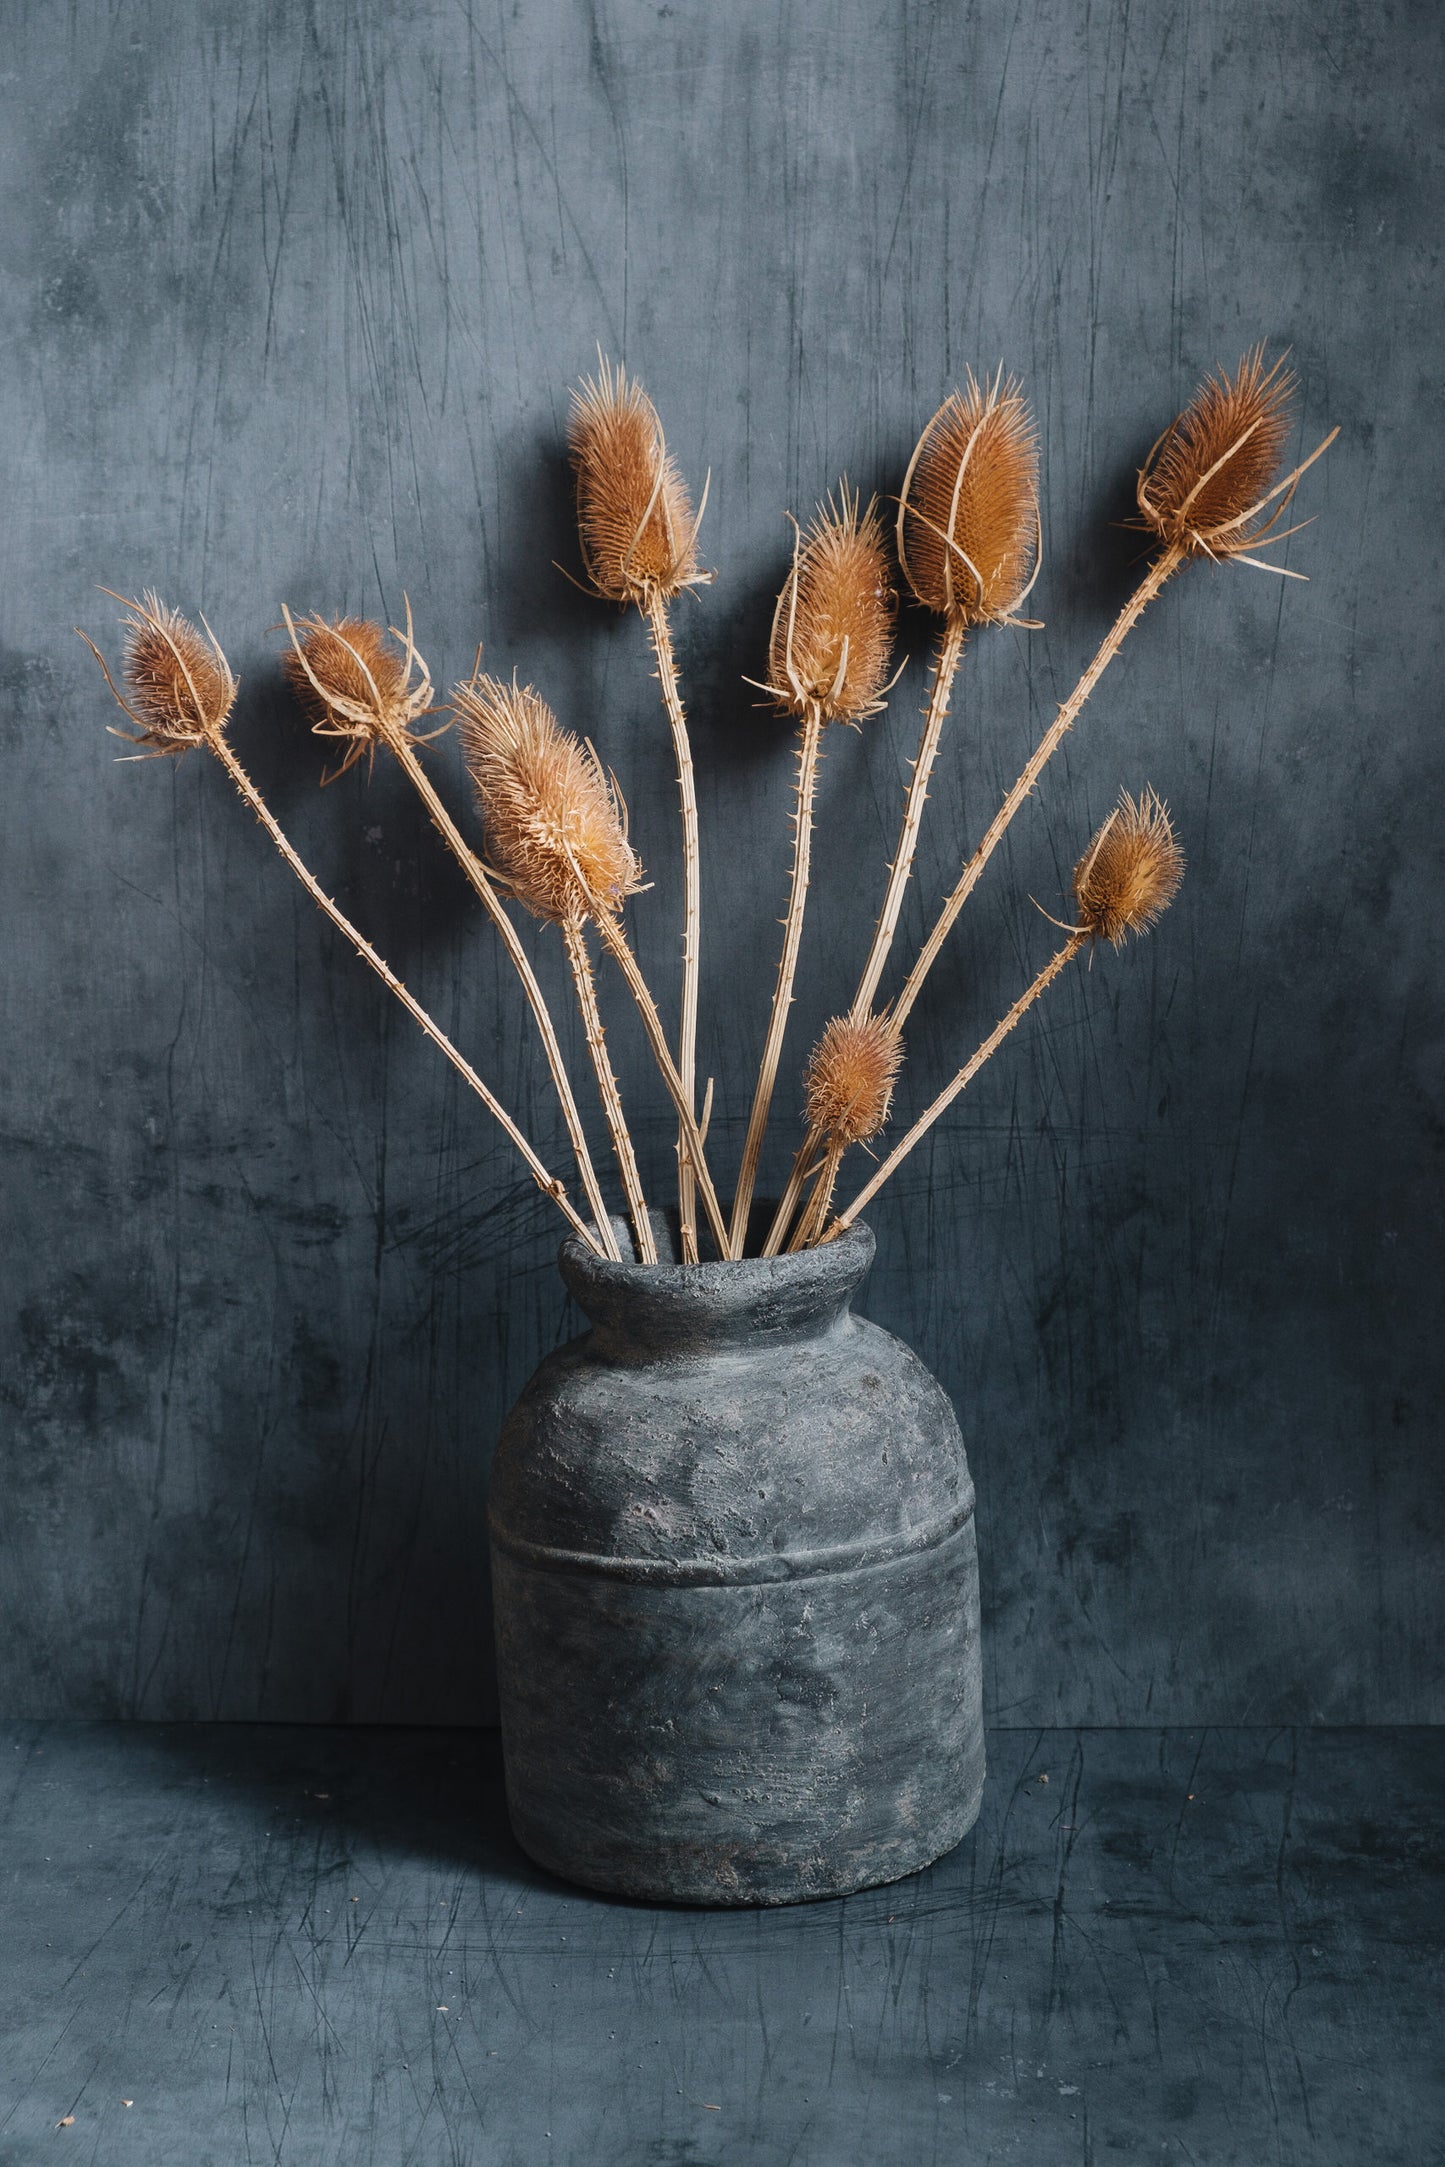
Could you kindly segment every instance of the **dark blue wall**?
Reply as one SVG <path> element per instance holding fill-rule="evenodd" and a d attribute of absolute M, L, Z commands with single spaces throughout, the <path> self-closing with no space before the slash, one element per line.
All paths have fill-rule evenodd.
<path fill-rule="evenodd" d="M 645 375 L 688 473 L 714 477 L 704 543 L 719 580 L 681 613 L 707 844 L 703 1064 L 720 1089 L 713 1136 L 737 1144 L 773 966 L 786 857 L 787 733 L 751 705 L 787 529 L 838 476 L 895 489 L 918 425 L 968 364 L 1020 372 L 1043 424 L 1047 562 L 1034 599 L 1048 630 L 981 636 L 966 664 L 907 921 L 913 933 L 1120 603 L 1140 542 L 1122 529 L 1134 467 L 1204 369 L 1260 338 L 1294 347 L 1305 447 L 1339 423 L 1286 559 L 1312 583 L 1194 570 L 1150 614 L 993 866 L 918 1015 L 900 1110 L 922 1105 L 1049 949 L 1065 871 L 1122 780 L 1169 797 L 1193 870 L 1150 944 L 1066 980 L 880 1201 L 869 1313 L 908 1336 L 958 1399 L 980 1484 L 991 1713 L 1006 1724 L 1418 1719 L 1438 1714 L 1439 753 L 1439 26 L 1434 6 L 1231 0 L 1186 10 L 1102 5 L 578 4 L 12 5 L 0 97 L 4 835 L 0 1704 L 14 1712 L 460 1721 L 488 1716 L 483 1511 L 490 1440 L 539 1352 L 573 1328 L 551 1258 L 557 1227 L 481 1113 L 298 890 L 213 766 L 113 765 L 107 698 L 70 627 L 114 618 L 94 587 L 149 584 L 210 616 L 244 678 L 235 738 L 314 864 L 555 1156 L 562 1146 L 518 996 L 396 774 L 355 772 L 321 796 L 321 759 L 277 687 L 278 604 L 397 613 L 407 588 L 438 684 L 486 655 L 533 678 L 620 771 L 655 888 L 633 908 L 645 962 L 669 994 L 677 936 L 674 783 L 638 628 L 576 595 L 563 444 L 566 389 L 603 345 Z M 890 717 L 830 749 L 784 1113 L 815 1026 L 850 990 L 894 829 L 927 651 L 920 621 Z M 655 1187 L 664 1185 L 671 1131 L 613 984 L 614 1039 Z M 466 803 L 449 739 L 434 764 L 456 806 Z"/>

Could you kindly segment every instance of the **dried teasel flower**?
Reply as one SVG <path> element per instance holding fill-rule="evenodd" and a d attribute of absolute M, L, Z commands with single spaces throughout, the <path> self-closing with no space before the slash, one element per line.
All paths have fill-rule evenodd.
<path fill-rule="evenodd" d="M 870 1016 L 857 1020 L 843 1015 L 828 1022 L 810 1057 L 805 1074 L 805 1112 L 810 1129 L 842 1146 L 866 1142 L 878 1133 L 886 1122 L 894 1084 L 902 1061 L 902 1037 L 884 1017 Z"/>
<path fill-rule="evenodd" d="M 1033 422 L 1019 383 L 999 373 L 984 387 L 969 372 L 964 391 L 951 393 L 927 425 L 912 456 L 901 494 L 897 528 L 898 559 L 913 594 L 924 607 L 969 625 L 1011 622 L 1034 584 L 1039 564 L 1038 447 Z"/>
<path fill-rule="evenodd" d="M 1100 829 L 1073 873 L 1073 887 L 1081 934 L 1122 947 L 1128 933 L 1142 934 L 1158 919 L 1177 893 L 1185 868 L 1185 858 L 1174 837 L 1167 807 L 1147 785 L 1136 801 L 1128 792 L 1121 792 L 1119 804 Z"/>
<path fill-rule="evenodd" d="M 440 732 L 416 735 L 413 726 L 430 708 L 432 689 L 426 667 L 414 645 L 409 601 L 404 632 L 389 632 L 373 621 L 345 617 L 329 621 L 318 614 L 295 619 L 283 604 L 283 614 L 291 645 L 283 658 L 283 671 L 311 720 L 315 734 L 346 741 L 345 757 L 327 780 L 333 780 L 389 736 L 407 738 L 411 744 L 425 743 Z"/>
<path fill-rule="evenodd" d="M 801 719 L 815 706 L 825 721 L 857 721 L 881 712 L 886 694 L 896 600 L 889 578 L 883 534 L 875 499 L 860 516 L 859 498 L 844 485 L 818 509 L 807 530 L 799 530 L 792 569 L 777 602 L 770 643 L 768 691 L 781 709 Z"/>
<path fill-rule="evenodd" d="M 590 745 L 563 731 L 551 709 L 533 689 L 482 676 L 454 689 L 454 708 L 494 863 L 504 881 L 532 914 L 564 924 L 616 916 L 626 896 L 641 887 L 640 866 L 627 838 L 625 806 Z"/>
<path fill-rule="evenodd" d="M 1266 370 L 1262 345 L 1245 354 L 1232 377 L 1220 372 L 1204 381 L 1184 411 L 1156 443 L 1138 476 L 1137 499 L 1144 524 L 1181 554 L 1255 561 L 1244 553 L 1300 529 L 1277 531 L 1301 475 L 1335 438 L 1335 430 L 1305 462 L 1282 480 L 1275 480 L 1291 426 L 1296 380 L 1281 357 Z"/>
<path fill-rule="evenodd" d="M 124 607 L 124 695 L 117 687 L 99 650 L 84 632 L 78 632 L 95 657 L 116 700 L 136 727 L 134 733 L 114 729 L 111 733 L 142 748 L 133 758 L 176 755 L 221 736 L 237 695 L 238 683 L 204 617 L 199 628 L 148 589 L 139 601 L 101 589 Z"/>
<path fill-rule="evenodd" d="M 573 396 L 568 443 L 576 475 L 579 530 L 586 571 L 595 590 L 607 599 L 646 608 L 653 596 L 667 602 L 685 587 L 706 582 L 695 552 L 702 505 L 694 516 L 685 481 L 667 450 L 660 419 L 647 393 L 619 367 L 600 357 L 597 379 L 585 379 Z"/>

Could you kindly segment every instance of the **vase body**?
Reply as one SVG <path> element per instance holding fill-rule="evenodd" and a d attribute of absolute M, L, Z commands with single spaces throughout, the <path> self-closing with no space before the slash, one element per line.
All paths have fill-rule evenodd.
<path fill-rule="evenodd" d="M 910 1349 L 848 1308 L 874 1254 L 872 1233 L 858 1225 L 834 1243 L 790 1257 L 680 1267 L 608 1263 L 574 1238 L 561 1251 L 562 1274 L 593 1328 L 542 1362 L 504 1426 L 494 1467 L 490 1516 L 501 1713 L 509 1810 L 517 1840 L 539 1864 L 580 1884 L 642 1900 L 721 1905 L 780 1903 L 845 1893 L 909 1874 L 954 1847 L 976 1818 L 984 1771 L 973 1492 L 958 1424 L 946 1396 Z"/>

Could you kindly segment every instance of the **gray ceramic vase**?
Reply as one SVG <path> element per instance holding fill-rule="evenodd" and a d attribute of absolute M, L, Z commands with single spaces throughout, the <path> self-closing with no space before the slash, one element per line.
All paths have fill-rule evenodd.
<path fill-rule="evenodd" d="M 592 1327 L 541 1364 L 505 1424 L 495 1461 L 490 1516 L 502 1726 L 510 1817 L 519 1843 L 538 1864 L 574 1882 L 635 1899 L 710 1905 L 771 1904 L 839 1895 L 910 1874 L 954 1847 L 976 1819 L 984 1776 L 974 1495 L 958 1425 L 945 1394 L 906 1345 L 849 1310 L 875 1253 L 872 1232 L 858 1224 L 835 1243 L 788 1258 L 648 1267 L 604 1261 L 574 1238 L 561 1247 L 561 1274 Z"/>

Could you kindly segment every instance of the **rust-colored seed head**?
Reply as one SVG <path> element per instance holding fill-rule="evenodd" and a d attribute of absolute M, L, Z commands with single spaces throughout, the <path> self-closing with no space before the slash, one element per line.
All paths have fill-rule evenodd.
<path fill-rule="evenodd" d="M 896 599 L 890 584 L 882 530 L 875 501 L 860 516 L 858 496 L 842 486 L 837 504 L 831 496 L 799 538 L 793 568 L 778 600 L 770 643 L 768 688 L 782 710 L 801 718 L 815 704 L 825 720 L 856 721 L 881 711 L 887 681 Z"/>
<path fill-rule="evenodd" d="M 179 754 L 223 731 L 236 697 L 237 682 L 218 643 L 179 612 L 163 604 L 155 593 L 147 591 L 140 601 L 124 600 L 126 609 L 123 675 L 128 698 L 123 704 L 138 728 L 134 741 L 148 754 Z"/>
<path fill-rule="evenodd" d="M 1106 939 L 1119 949 L 1128 933 L 1142 934 L 1166 909 L 1179 888 L 1185 868 L 1185 859 L 1174 837 L 1166 806 L 1147 785 L 1137 800 L 1122 791 L 1117 809 L 1100 829 L 1074 873 L 1073 884 L 1080 925 L 1094 940 Z"/>
<path fill-rule="evenodd" d="M 494 865 L 521 902 L 537 916 L 561 922 L 614 914 L 641 883 L 639 864 L 626 836 L 625 812 L 591 747 L 561 729 L 550 707 L 531 689 L 484 676 L 455 688 L 453 697 L 467 765 L 473 781 Z"/>
<path fill-rule="evenodd" d="M 1264 540 L 1275 519 L 1264 519 L 1291 426 L 1295 380 L 1280 358 L 1266 371 L 1261 347 L 1243 357 L 1232 377 L 1221 372 L 1207 379 L 1155 448 L 1139 475 L 1137 497 L 1144 522 L 1163 540 L 1192 554 L 1220 557 L 1236 555 Z"/>
<path fill-rule="evenodd" d="M 805 1074 L 805 1112 L 808 1123 L 835 1143 L 849 1145 L 868 1141 L 881 1130 L 887 1118 L 893 1088 L 902 1060 L 902 1035 L 882 1017 L 871 1016 L 859 1021 L 840 1016 L 829 1021 L 812 1053 Z"/>
<path fill-rule="evenodd" d="M 640 385 L 604 359 L 596 380 L 588 379 L 573 393 L 568 442 L 576 475 L 579 530 L 586 571 L 598 593 L 613 601 L 646 607 L 654 593 L 666 601 L 701 579 L 695 547 L 696 521 L 683 478 L 667 450 L 657 410 Z"/>
<path fill-rule="evenodd" d="M 897 528 L 898 554 L 905 578 L 918 601 L 933 612 L 960 617 L 968 625 L 1006 621 L 1017 611 L 1033 582 L 1038 560 L 1038 447 L 1032 418 L 1018 383 L 997 376 L 982 388 L 969 372 L 963 393 L 952 392 L 929 422 L 915 450 L 902 493 Z"/>
<path fill-rule="evenodd" d="M 332 621 L 315 616 L 296 620 L 296 642 L 283 655 L 283 670 L 302 705 L 318 724 L 364 730 L 382 716 L 404 717 L 407 708 L 408 674 L 404 652 L 391 641 L 382 626 L 370 621 L 346 617 Z"/>

